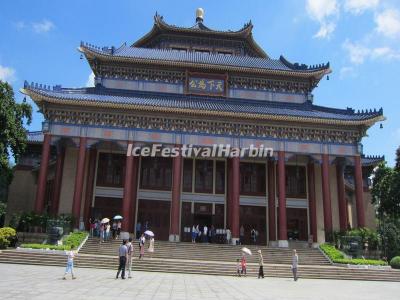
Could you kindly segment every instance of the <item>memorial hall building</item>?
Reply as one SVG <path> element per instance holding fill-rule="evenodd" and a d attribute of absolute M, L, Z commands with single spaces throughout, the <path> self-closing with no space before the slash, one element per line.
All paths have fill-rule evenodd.
<path fill-rule="evenodd" d="M 156 13 L 152 30 L 132 44 L 124 44 L 118 47 L 102 47 L 82 42 L 78 49 L 95 75 L 95 87 L 72 88 L 25 82 L 22 92 L 36 103 L 45 120 L 41 132 L 29 132 L 27 150 L 14 169 L 14 179 L 9 189 L 8 217 L 14 213 L 24 211 L 55 214 L 72 214 L 76 220 L 76 227 L 88 227 L 89 219 L 123 215 L 123 230 L 133 232 L 137 223 L 147 222 L 158 240 L 189 241 L 192 224 L 213 226 L 220 232 L 230 228 L 234 242 L 238 239 L 241 225 L 245 230 L 245 243 L 249 242 L 251 228 L 257 230 L 259 243 L 286 247 L 291 240 L 321 243 L 334 231 L 357 227 L 375 227 L 375 212 L 371 202 L 369 177 L 373 168 L 384 158 L 364 156 L 361 141 L 370 127 L 384 119 L 382 109 L 356 111 L 351 108 L 335 108 L 319 106 L 312 92 L 331 71 L 329 63 L 310 65 L 295 63 L 284 57 L 272 58 L 254 41 L 251 21 L 238 30 L 223 31 L 211 29 L 205 25 L 202 9 L 197 9 L 195 25 L 187 28 L 169 24 Z M 273 149 L 270 157 L 207 157 L 189 156 L 163 157 L 158 153 L 155 157 L 126 155 L 129 148 L 160 145 L 162 149 L 192 145 L 201 149 L 223 144 L 238 149 L 252 146 Z"/>

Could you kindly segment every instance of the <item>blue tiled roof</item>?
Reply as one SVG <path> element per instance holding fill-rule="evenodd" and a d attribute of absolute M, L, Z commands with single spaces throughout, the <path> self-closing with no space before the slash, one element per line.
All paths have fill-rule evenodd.
<path fill-rule="evenodd" d="M 27 139 L 28 143 L 42 143 L 44 139 L 43 132 L 41 131 L 32 131 L 27 133 Z"/>
<path fill-rule="evenodd" d="M 363 155 L 361 158 L 361 162 L 363 166 L 375 166 L 384 161 L 385 161 L 385 157 L 383 156 L 369 156 Z"/>
<path fill-rule="evenodd" d="M 187 62 L 199 64 L 215 65 L 235 67 L 251 68 L 286 71 L 297 72 L 314 72 L 317 70 L 328 69 L 330 63 L 326 64 L 309 67 L 305 65 L 291 64 L 285 59 L 282 57 L 278 59 L 262 58 L 246 56 L 234 56 L 205 53 L 177 51 L 166 49 L 156 49 L 148 48 L 130 47 L 125 44 L 118 48 L 98 47 L 88 44 L 81 43 L 81 48 L 85 48 L 95 53 L 113 57 L 128 58 L 133 58 L 151 60 L 160 60 L 174 62 Z"/>
<path fill-rule="evenodd" d="M 84 101 L 104 103 L 110 103 L 127 104 L 154 107 L 189 109 L 204 111 L 219 111 L 267 115 L 274 115 L 298 117 L 330 119 L 335 120 L 350 120 L 348 121 L 366 120 L 383 115 L 383 109 L 358 113 L 351 109 L 337 109 L 318 106 L 308 102 L 302 104 L 252 100 L 208 97 L 204 96 L 195 96 L 179 94 L 163 94 L 144 92 L 137 92 L 121 90 L 109 89 L 98 87 L 94 88 L 66 89 L 58 87 L 52 90 L 46 87 L 36 85 L 30 86 L 27 82 L 24 88 L 32 90 L 42 95 L 54 98 L 76 101 Z"/>

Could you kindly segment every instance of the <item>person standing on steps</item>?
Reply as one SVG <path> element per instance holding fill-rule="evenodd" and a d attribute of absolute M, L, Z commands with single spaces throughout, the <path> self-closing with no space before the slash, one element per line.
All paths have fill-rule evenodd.
<path fill-rule="evenodd" d="M 263 278 L 264 278 L 264 272 L 263 268 L 264 264 L 263 259 L 262 252 L 263 251 L 259 250 L 257 251 L 259 255 L 258 259 L 259 263 L 259 268 L 258 279 Z"/>
<path fill-rule="evenodd" d="M 128 243 L 126 245 L 128 251 L 127 252 L 127 261 L 126 265 L 128 272 L 128 278 L 132 278 L 131 276 L 132 262 L 132 258 L 134 250 L 132 240 L 132 238 L 129 238 Z"/>
<path fill-rule="evenodd" d="M 141 235 L 141 222 L 139 221 L 136 225 L 136 239 L 139 239 Z"/>
<path fill-rule="evenodd" d="M 139 249 L 140 247 L 139 259 L 142 259 L 144 256 L 144 252 L 145 238 L 144 234 L 142 234 L 139 240 Z"/>
<path fill-rule="evenodd" d="M 123 240 L 122 244 L 119 248 L 119 264 L 118 271 L 116 275 L 116 279 L 118 279 L 120 272 L 122 272 L 121 277 L 123 279 L 125 279 L 125 272 L 127 257 L 128 250 L 126 244 L 126 240 Z"/>
<path fill-rule="evenodd" d="M 121 231 L 122 224 L 121 220 L 120 222 L 119 220 L 117 223 L 117 237 L 119 240 Z"/>
<path fill-rule="evenodd" d="M 203 233 L 202 237 L 203 243 L 207 243 L 208 241 L 208 229 L 207 225 L 204 225 L 203 229 Z"/>
<path fill-rule="evenodd" d="M 66 280 L 66 277 L 69 272 L 71 272 L 72 279 L 76 279 L 75 275 L 74 274 L 74 266 L 73 261 L 75 256 L 74 247 L 72 244 L 71 247 L 69 251 L 66 251 L 67 259 L 67 264 L 64 276 L 63 277 L 64 280 Z"/>
<path fill-rule="evenodd" d="M 196 243 L 197 233 L 197 231 L 195 225 L 193 225 L 192 228 L 192 243 Z"/>
<path fill-rule="evenodd" d="M 298 259 L 299 261 L 296 249 L 293 250 L 292 261 L 292 267 L 291 265 L 294 281 L 297 281 L 298 277 L 297 278 L 298 264 Z"/>
<path fill-rule="evenodd" d="M 245 232 L 244 227 L 242 224 L 240 228 L 239 232 L 240 230 L 239 236 L 239 240 L 241 245 L 245 244 L 244 243 L 244 236 Z"/>
<path fill-rule="evenodd" d="M 247 274 L 247 263 L 246 258 L 244 253 L 242 253 L 241 264 L 241 272 L 245 277 Z"/>
<path fill-rule="evenodd" d="M 148 250 L 150 259 L 152 258 L 154 251 L 154 237 L 150 237 L 149 245 Z"/>
<path fill-rule="evenodd" d="M 111 229 L 110 223 L 108 223 L 106 224 L 105 237 L 106 237 L 105 240 L 108 241 L 109 241 L 110 237 L 110 227 Z"/>

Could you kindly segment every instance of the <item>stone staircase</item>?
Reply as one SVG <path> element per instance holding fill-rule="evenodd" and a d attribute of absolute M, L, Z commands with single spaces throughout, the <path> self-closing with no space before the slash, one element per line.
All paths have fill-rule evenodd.
<path fill-rule="evenodd" d="M 162 259 L 192 260 L 201 261 L 210 261 L 235 263 L 237 258 L 240 258 L 242 246 L 236 246 L 219 244 L 187 243 L 174 243 L 162 241 L 156 241 L 155 246 L 155 251 L 152 257 Z M 258 263 L 257 249 L 261 249 L 264 257 L 264 263 L 271 264 L 291 264 L 292 249 L 281 249 L 262 246 L 246 245 L 254 254 L 247 257 L 248 263 Z M 122 242 L 118 240 L 114 240 L 99 244 L 98 238 L 90 238 L 80 250 L 80 254 L 103 255 L 117 256 L 118 252 L 118 248 Z M 301 265 L 330 265 L 330 263 L 318 249 L 297 249 Z M 138 256 L 139 249 L 137 240 L 134 243 L 134 255 Z M 147 245 L 144 247 L 147 249 Z"/>
<path fill-rule="evenodd" d="M 240 256 L 240 246 L 236 246 L 205 244 L 200 244 L 156 242 L 156 251 L 151 259 L 146 257 L 140 261 L 137 257 L 137 242 L 135 242 L 135 257 L 133 261 L 133 270 L 138 271 L 181 273 L 201 274 L 234 276 L 236 271 L 236 264 L 235 259 Z M 362 280 L 387 281 L 400 282 L 400 271 L 392 270 L 352 269 L 332 266 L 317 249 L 299 249 L 300 264 L 299 273 L 300 278 Z M 75 266 L 84 268 L 117 269 L 118 263 L 117 251 L 120 241 L 115 241 L 99 244 L 98 239 L 89 239 L 76 257 Z M 16 250 L 5 250 L 0 253 L 0 263 L 9 263 L 39 265 L 47 265 L 64 267 L 66 262 L 65 255 L 34 252 L 27 252 Z M 279 277 L 286 278 L 291 277 L 290 260 L 290 249 L 277 249 L 261 247 L 265 258 L 264 272 L 267 277 Z M 257 256 L 253 255 L 248 258 L 248 276 L 257 276 L 258 266 L 256 262 Z M 250 246 L 248 246 L 254 253 L 258 247 Z"/>

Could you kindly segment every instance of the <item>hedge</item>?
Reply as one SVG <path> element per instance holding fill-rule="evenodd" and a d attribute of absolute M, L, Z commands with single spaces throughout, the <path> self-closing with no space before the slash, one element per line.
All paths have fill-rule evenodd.
<path fill-rule="evenodd" d="M 400 256 L 395 256 L 397 257 L 393 257 L 390 262 L 391 267 L 395 269 L 400 269 Z"/>
<path fill-rule="evenodd" d="M 333 246 L 334 245 L 326 244 L 322 244 L 321 246 L 320 244 L 320 249 L 329 257 L 332 262 L 342 264 L 363 265 L 375 265 L 382 266 L 387 265 L 387 262 L 386 262 L 382 260 L 360 259 L 351 259 L 345 258 L 344 254 Z"/>
<path fill-rule="evenodd" d="M 75 249 L 81 244 L 88 234 L 87 232 L 81 232 L 77 231 L 79 232 L 74 232 L 67 236 L 63 238 L 63 245 L 59 245 L 39 244 L 23 244 L 22 243 L 21 248 L 44 249 L 57 250 L 70 250 L 73 245 Z"/>

